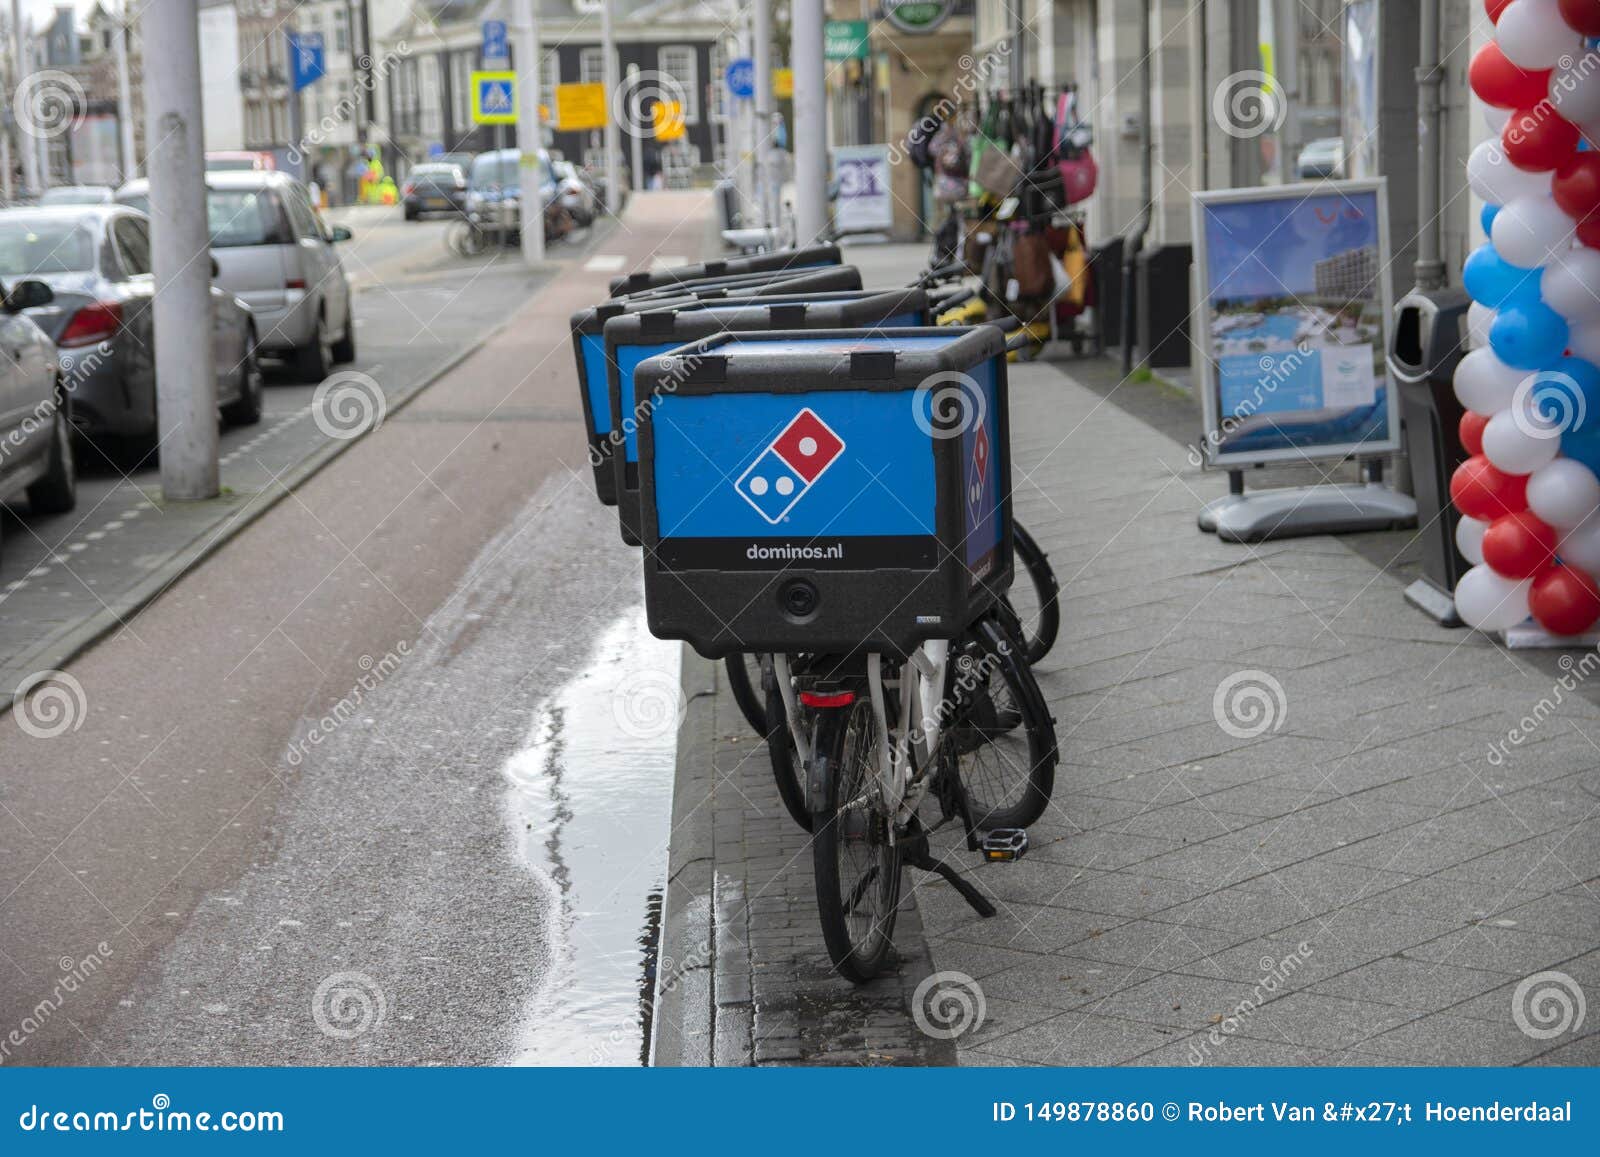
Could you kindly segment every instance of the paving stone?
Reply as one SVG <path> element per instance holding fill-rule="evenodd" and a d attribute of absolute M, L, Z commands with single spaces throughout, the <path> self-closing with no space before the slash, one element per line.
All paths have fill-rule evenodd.
<path fill-rule="evenodd" d="M 1547 1044 L 1529 1037 L 1507 1018 L 1502 1024 L 1441 1014 L 1415 1020 L 1363 1041 L 1361 1051 L 1392 1056 L 1411 1064 L 1454 1065 L 1517 1064 L 1545 1050 Z"/>
<path fill-rule="evenodd" d="M 1181 1030 L 1074 1012 L 1066 1012 L 1025 1029 L 986 1041 L 986 1051 L 1027 1063 L 1079 1066 L 1117 1065 L 1130 1062 L 1189 1034 Z"/>

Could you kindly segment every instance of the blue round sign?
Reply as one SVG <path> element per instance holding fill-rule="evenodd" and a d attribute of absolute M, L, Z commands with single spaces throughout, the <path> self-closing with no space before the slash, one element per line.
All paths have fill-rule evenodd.
<path fill-rule="evenodd" d="M 726 84 L 731 94 L 737 98 L 746 99 L 753 96 L 755 89 L 755 82 L 753 62 L 750 58 L 738 58 L 728 64 L 725 71 Z"/>

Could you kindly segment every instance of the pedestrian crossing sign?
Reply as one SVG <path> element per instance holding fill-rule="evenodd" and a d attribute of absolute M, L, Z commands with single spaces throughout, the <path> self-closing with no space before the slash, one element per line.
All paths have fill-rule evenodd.
<path fill-rule="evenodd" d="M 477 124 L 515 124 L 517 120 L 516 75 L 514 71 L 473 71 L 471 75 L 472 107 L 472 123 Z"/>

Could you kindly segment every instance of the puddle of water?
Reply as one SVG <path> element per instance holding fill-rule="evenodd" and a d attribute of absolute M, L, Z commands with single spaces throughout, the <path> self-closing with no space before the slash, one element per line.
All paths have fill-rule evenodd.
<path fill-rule="evenodd" d="M 524 748 L 507 761 L 508 806 L 524 862 L 549 893 L 554 912 L 552 961 L 527 1012 L 512 1059 L 526 1065 L 638 1065 L 647 1054 L 646 1011 L 651 991 L 670 823 L 677 726 L 682 714 L 680 644 L 651 637 L 642 605 L 630 609 L 603 634 L 588 665 L 542 706 Z"/>

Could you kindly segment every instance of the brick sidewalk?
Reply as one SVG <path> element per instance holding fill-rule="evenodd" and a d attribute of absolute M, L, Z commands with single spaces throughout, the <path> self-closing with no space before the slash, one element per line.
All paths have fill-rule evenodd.
<path fill-rule="evenodd" d="M 1062 637 L 1037 672 L 1055 713 L 1063 752 L 1052 812 L 1033 829 L 1033 851 L 1021 864 L 985 866 L 952 852 L 1003 911 L 980 921 L 947 886 L 911 871 L 897 943 L 908 958 L 900 976 L 859 991 L 829 975 L 817 928 L 806 845 L 778 806 L 765 759 L 725 694 L 715 697 L 719 741 L 696 888 L 717 945 L 701 976 L 717 1025 L 745 1042 L 745 1053 L 699 1051 L 700 1062 L 943 1063 L 948 1054 L 914 1029 L 908 995 L 932 970 L 962 973 L 982 996 L 983 1018 L 954 1042 L 962 1064 L 1600 1064 L 1596 1017 L 1550 1036 L 1537 1019 L 1550 984 L 1600 994 L 1600 712 L 1593 688 L 1563 689 L 1600 670 L 1594 657 L 1509 654 L 1474 633 L 1439 629 L 1404 602 L 1395 572 L 1368 560 L 1404 557 L 1411 535 L 1364 536 L 1359 554 L 1347 541 L 1323 536 L 1251 547 L 1223 544 L 1195 530 L 1195 513 L 1224 483 L 1191 467 L 1184 445 L 1068 377 L 1074 366 L 1012 367 L 1016 513 L 1048 550 L 1064 588 Z M 852 249 L 872 285 L 906 280 L 921 251 Z M 1519 984 L 1545 970 L 1563 974 L 1533 981 L 1513 1015 Z"/>

